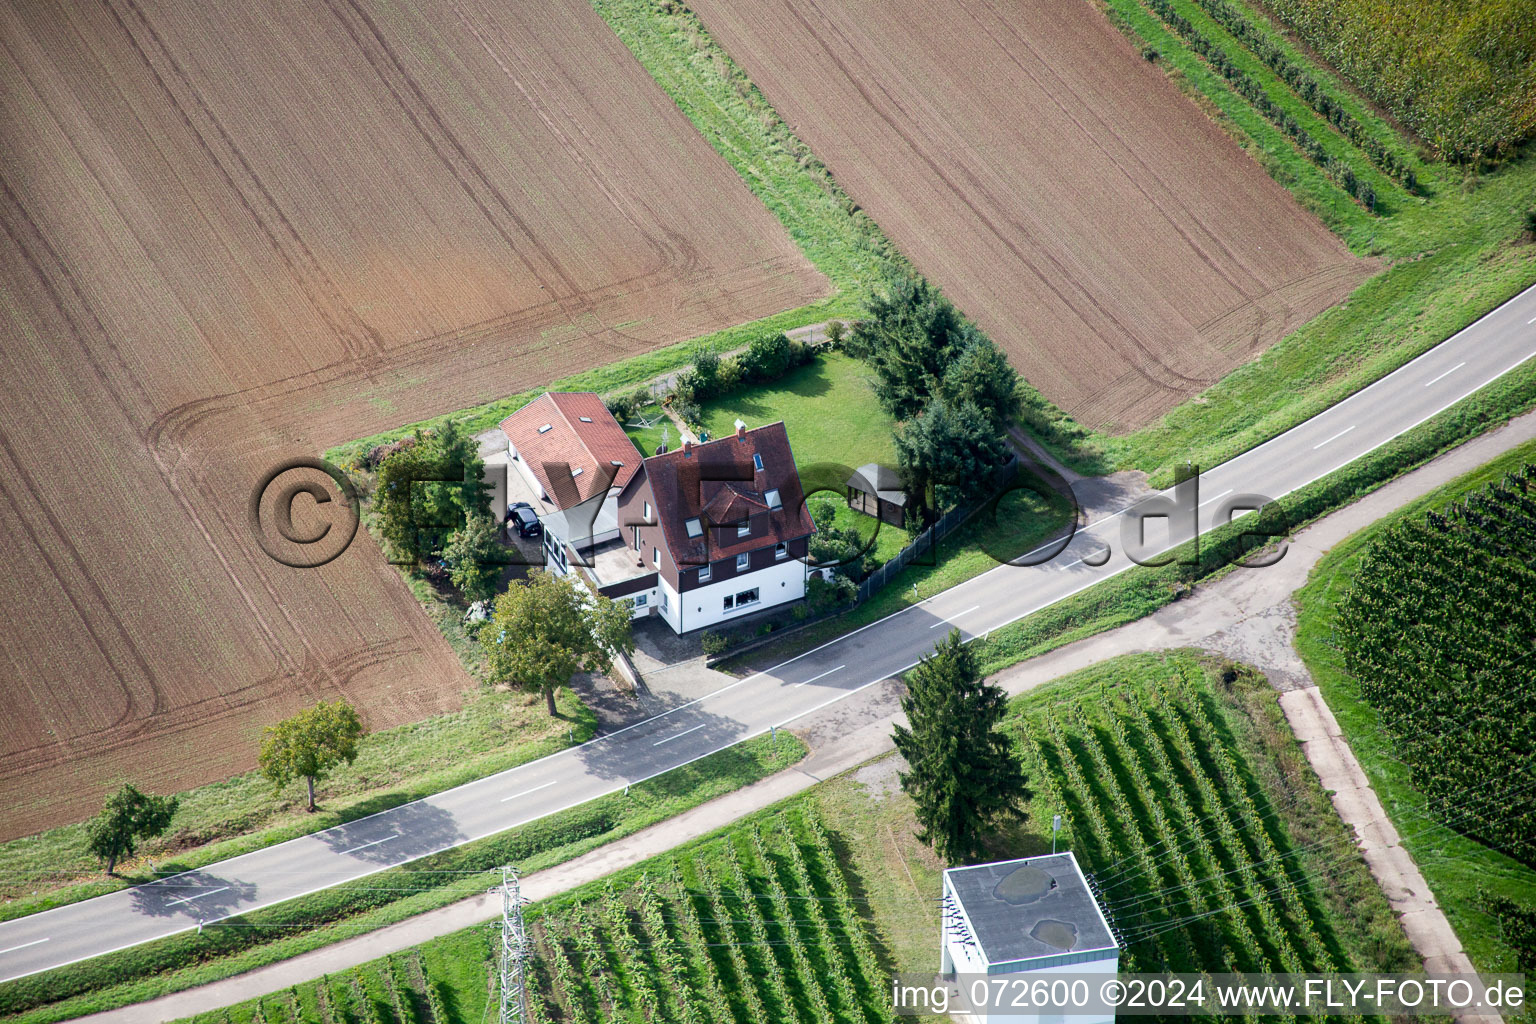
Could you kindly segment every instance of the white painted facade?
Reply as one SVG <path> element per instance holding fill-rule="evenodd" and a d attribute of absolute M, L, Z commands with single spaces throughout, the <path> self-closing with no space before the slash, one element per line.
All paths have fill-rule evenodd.
<path fill-rule="evenodd" d="M 658 601 L 662 603 L 659 612 L 677 633 L 684 633 L 725 623 L 805 596 L 807 568 L 805 563 L 789 555 L 773 565 L 678 594 L 664 580 L 660 579 Z M 737 606 L 734 600 L 738 595 L 756 589 L 759 599 L 754 603 Z M 732 597 L 732 608 L 725 609 L 725 598 Z"/>
<path fill-rule="evenodd" d="M 945 903 L 954 905 L 966 923 L 962 930 L 940 925 L 941 973 L 947 975 L 970 975 L 972 979 L 956 978 L 961 984 L 973 984 L 976 976 L 1013 980 L 1031 984 L 1056 978 L 1080 978 L 1085 975 L 1100 976 L 1107 980 L 1118 973 L 1118 947 L 1112 946 L 1074 950 L 1063 954 L 1039 956 L 1032 959 L 994 962 L 974 937 L 976 932 L 947 870 L 943 877 L 942 890 Z M 981 1019 L 988 1024 L 1114 1024 L 1115 1014 L 1010 1013 L 994 1010 Z M 1112 934 L 1108 921 L 1095 898 L 1094 910 L 1106 933 Z M 1075 858 L 1068 852 L 1067 856 L 1080 874 Z M 1098 993 L 1098 982 L 1093 982 L 1091 992 Z"/>

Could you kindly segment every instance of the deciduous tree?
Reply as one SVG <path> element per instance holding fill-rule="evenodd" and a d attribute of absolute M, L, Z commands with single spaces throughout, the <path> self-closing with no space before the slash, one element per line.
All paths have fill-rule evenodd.
<path fill-rule="evenodd" d="M 453 534 L 444 550 L 444 560 L 448 564 L 450 579 L 468 601 L 473 602 L 487 599 L 492 596 L 502 567 L 507 561 L 497 536 L 499 527 L 489 515 L 475 514 L 469 516 L 465 524 Z"/>
<path fill-rule="evenodd" d="M 167 829 L 178 805 L 178 798 L 144 794 L 131 784 L 125 784 L 120 790 L 108 797 L 102 811 L 87 824 L 87 850 L 104 862 L 107 875 L 112 875 L 119 860 L 133 855 L 138 841 L 160 835 Z"/>
<path fill-rule="evenodd" d="M 570 576 L 560 576 L 541 570 L 532 570 L 525 583 L 516 583 L 496 599 L 492 616 L 479 635 L 487 655 L 490 679 L 544 694 L 549 714 L 556 715 L 555 692 L 567 684 L 578 669 L 606 673 L 618 653 L 630 654 L 634 648 L 631 632 L 631 613 L 628 601 L 616 602 L 589 591 Z"/>
<path fill-rule="evenodd" d="M 415 562 L 441 550 L 453 533 L 463 527 L 470 516 L 485 513 L 490 496 L 484 481 L 484 467 L 473 438 L 464 434 L 451 419 L 434 432 L 418 431 L 415 444 L 384 459 L 379 468 L 374 502 L 379 518 L 379 529 L 395 557 Z"/>
<path fill-rule="evenodd" d="M 1006 737 L 998 728 L 1006 713 L 1006 692 L 982 681 L 972 650 L 962 643 L 959 631 L 954 629 L 907 677 L 908 693 L 900 703 L 910 725 L 894 727 L 894 743 L 910 767 L 899 775 L 903 790 L 914 800 L 920 838 L 951 864 L 977 860 L 985 854 L 982 838 L 999 818 L 1022 815 L 1022 804 L 1029 796 L 1025 774 Z"/>
<path fill-rule="evenodd" d="M 351 764 L 357 756 L 357 744 L 365 731 L 355 708 L 343 699 L 332 702 L 321 702 L 267 729 L 259 755 L 259 768 L 278 790 L 292 780 L 303 778 L 307 784 L 309 812 L 315 812 L 315 782 L 341 763 Z"/>

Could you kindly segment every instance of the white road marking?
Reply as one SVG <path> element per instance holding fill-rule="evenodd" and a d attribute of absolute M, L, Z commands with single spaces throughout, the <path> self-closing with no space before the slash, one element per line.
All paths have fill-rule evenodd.
<path fill-rule="evenodd" d="M 188 902 L 221 892 L 229 889 L 229 886 L 222 886 L 196 895 L 181 897 L 167 902 L 167 906 Z"/>
<path fill-rule="evenodd" d="M 1338 433 L 1318 444 L 1314 446 L 1312 450 L 1317 450 L 1355 429 L 1355 425 L 1351 425 Z"/>
<path fill-rule="evenodd" d="M 832 669 L 828 670 L 800 683 L 794 684 L 794 688 L 798 688 L 825 677 L 843 669 L 847 665 L 840 665 Z"/>
<path fill-rule="evenodd" d="M 383 838 L 356 846 L 339 852 L 347 853 L 351 853 L 384 843 L 400 837 L 397 833 Z"/>
<path fill-rule="evenodd" d="M 1201 503 L 1198 507 L 1202 508 L 1211 503 L 1231 493 L 1233 489 L 1229 488 Z"/>
<path fill-rule="evenodd" d="M 1445 377 L 1466 365 L 1465 361 L 1457 364 L 1446 371 L 1425 384 L 1426 388 L 1438 382 Z"/>
<path fill-rule="evenodd" d="M 957 613 L 949 619 L 942 619 L 928 627 L 930 629 L 936 628 L 943 625 L 950 624 L 952 618 L 957 618 L 979 609 L 981 605 L 977 605 Z"/>
<path fill-rule="evenodd" d="M 509 796 L 502 798 L 500 802 L 505 802 L 522 797 L 557 784 L 559 780 L 555 780 L 539 786 L 513 794 Z"/>
<path fill-rule="evenodd" d="M 659 746 L 698 730 L 704 728 L 704 724 L 702 723 L 691 728 L 679 733 L 653 743 L 653 746 Z"/>
<path fill-rule="evenodd" d="M 0 955 L 2 955 L 50 941 L 50 938 L 45 937 L 41 939 L 36 940 L 4 949 L 0 949 Z"/>

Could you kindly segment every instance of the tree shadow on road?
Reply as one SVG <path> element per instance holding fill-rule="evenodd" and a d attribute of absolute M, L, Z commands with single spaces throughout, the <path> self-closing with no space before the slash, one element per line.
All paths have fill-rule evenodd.
<path fill-rule="evenodd" d="M 212 872 L 197 870 L 170 877 L 132 890 L 132 903 L 137 912 L 154 917 L 182 916 L 191 921 L 215 920 L 237 912 L 242 904 L 254 898 L 257 888 L 252 884 L 225 878 Z"/>

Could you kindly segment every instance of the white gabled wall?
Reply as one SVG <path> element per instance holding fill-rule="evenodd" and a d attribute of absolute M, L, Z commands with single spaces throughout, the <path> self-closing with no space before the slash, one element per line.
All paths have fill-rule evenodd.
<path fill-rule="evenodd" d="M 806 564 L 790 555 L 773 565 L 678 594 L 671 591 L 663 579 L 661 586 L 668 590 L 666 619 L 678 633 L 688 632 L 749 616 L 755 612 L 803 598 L 806 590 Z M 760 598 L 758 603 L 729 611 L 723 609 L 723 597 L 751 589 L 759 588 Z"/>

